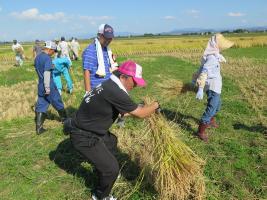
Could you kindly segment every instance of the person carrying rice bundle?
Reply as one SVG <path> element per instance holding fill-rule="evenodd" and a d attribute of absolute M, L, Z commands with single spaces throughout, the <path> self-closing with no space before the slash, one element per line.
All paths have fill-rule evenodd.
<path fill-rule="evenodd" d="M 223 50 L 232 47 L 234 43 L 226 39 L 225 39 L 223 35 L 218 33 L 211 37 L 204 52 L 201 63 L 201 65 L 198 71 L 196 80 L 192 80 L 197 82 L 198 90 L 196 95 L 196 99 L 202 100 L 204 95 L 204 90 L 207 95 L 207 106 L 201 118 L 197 134 L 199 138 L 205 142 L 208 142 L 208 137 L 205 132 L 206 128 L 211 127 L 218 128 L 218 125 L 215 120 L 215 116 L 221 108 L 221 102 L 222 78 L 220 71 L 220 62 L 226 62 L 225 58 L 219 53 Z"/>
<path fill-rule="evenodd" d="M 17 40 L 13 40 L 12 50 L 15 54 L 16 63 L 15 66 L 21 66 L 23 65 L 24 55 L 24 50 L 21 44 L 18 43 Z"/>

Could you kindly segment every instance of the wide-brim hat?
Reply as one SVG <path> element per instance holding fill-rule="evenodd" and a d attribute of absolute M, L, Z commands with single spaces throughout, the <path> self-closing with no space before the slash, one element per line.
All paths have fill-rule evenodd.
<path fill-rule="evenodd" d="M 234 42 L 231 41 L 225 38 L 222 34 L 218 33 L 215 35 L 217 44 L 220 50 L 224 50 L 230 48 L 234 45 Z"/>

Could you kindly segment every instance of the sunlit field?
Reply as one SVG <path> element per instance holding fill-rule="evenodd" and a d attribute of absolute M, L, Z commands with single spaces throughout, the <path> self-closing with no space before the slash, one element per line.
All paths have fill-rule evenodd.
<path fill-rule="evenodd" d="M 143 75 L 149 85 L 145 88 L 137 88 L 130 94 L 137 103 L 147 96 L 160 101 L 165 119 L 172 127 L 174 131 L 174 136 L 189 147 L 201 162 L 204 187 L 201 188 L 201 195 L 197 196 L 191 195 L 186 199 L 206 199 L 215 200 L 238 199 L 242 200 L 267 199 L 267 105 L 267 34 L 232 34 L 224 36 L 235 42 L 234 47 L 221 53 L 226 57 L 227 63 L 222 64 L 223 87 L 222 98 L 222 108 L 217 117 L 220 128 L 207 130 L 210 140 L 206 145 L 193 135 L 197 130 L 199 120 L 206 105 L 206 99 L 198 102 L 195 98 L 195 93 L 193 89 L 182 92 L 168 91 L 164 85 L 179 84 L 190 85 L 192 75 L 198 68 L 201 56 L 210 36 L 165 36 L 122 38 L 115 38 L 111 45 L 113 52 L 117 57 L 119 63 L 131 59 L 143 66 Z M 58 200 L 79 200 L 90 199 L 91 191 L 97 178 L 91 165 L 82 158 L 72 147 L 68 136 L 64 135 L 56 111 L 50 107 L 44 126 L 49 130 L 38 137 L 35 132 L 34 115 L 34 106 L 37 96 L 37 76 L 34 69 L 32 55 L 32 43 L 24 43 L 26 59 L 22 67 L 14 67 L 15 57 L 10 45 L 0 45 L 0 160 L 0 199 L 7 200 L 37 199 Z M 149 173 L 149 168 L 142 168 L 148 159 L 143 147 L 146 140 L 147 122 L 139 119 L 128 118 L 124 128 L 120 128 L 114 125 L 111 130 L 118 136 L 120 152 L 117 156 L 121 166 L 121 177 L 117 179 L 112 193 L 119 199 L 143 200 L 162 199 L 161 190 Z M 83 74 L 81 60 L 73 61 L 71 74 L 74 84 L 74 93 L 71 95 L 64 91 L 62 96 L 68 115 L 71 116 L 77 109 L 82 99 L 84 93 L 83 84 Z M 82 40 L 80 54 L 92 40 Z M 177 90 L 182 90 L 178 85 Z"/>

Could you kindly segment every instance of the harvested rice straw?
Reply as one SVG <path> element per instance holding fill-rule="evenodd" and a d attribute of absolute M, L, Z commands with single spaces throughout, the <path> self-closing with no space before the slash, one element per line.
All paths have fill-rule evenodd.
<path fill-rule="evenodd" d="M 143 181 L 144 175 L 143 171 L 142 171 L 135 182 L 137 183 L 134 185 L 133 185 L 126 180 L 117 179 L 114 185 L 112 190 L 121 198 L 118 199 L 122 200 L 126 200 L 130 199 L 133 194 L 139 190 Z"/>
<path fill-rule="evenodd" d="M 194 199 L 204 199 L 205 188 L 203 172 L 204 161 L 197 156 L 191 149 L 175 136 L 177 132 L 171 125 L 161 114 L 155 114 L 145 120 L 147 124 L 146 133 L 145 143 L 147 144 L 143 150 L 149 152 L 151 156 L 150 161 L 147 160 L 147 156 L 143 161 L 141 152 L 140 157 L 140 162 L 143 168 L 149 168 L 150 170 L 149 178 L 151 182 L 160 195 L 160 199 L 165 200 L 172 200 L 193 198 Z M 146 105 L 153 101 L 147 98 L 145 99 Z"/>
<path fill-rule="evenodd" d="M 174 79 L 168 79 L 156 83 L 155 86 L 161 89 L 161 93 L 165 98 L 169 99 L 174 98 L 179 95 L 179 94 L 184 93 L 188 91 L 192 91 L 193 89 L 193 87 L 189 84 L 184 84 L 182 81 Z"/>

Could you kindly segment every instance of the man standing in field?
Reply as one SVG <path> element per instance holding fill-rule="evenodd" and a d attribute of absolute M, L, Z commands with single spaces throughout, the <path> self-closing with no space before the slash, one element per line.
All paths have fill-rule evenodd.
<path fill-rule="evenodd" d="M 41 44 L 41 40 L 40 42 L 37 38 L 37 40 L 35 40 L 35 45 L 33 47 L 33 59 L 35 59 L 37 55 L 39 55 L 42 51 L 43 48 Z"/>
<path fill-rule="evenodd" d="M 108 80 L 98 85 L 85 96 L 80 106 L 73 119 L 65 121 L 64 126 L 65 133 L 70 133 L 71 142 L 75 148 L 82 154 L 95 166 L 99 179 L 92 197 L 93 200 L 116 200 L 116 198 L 110 196 L 110 192 L 119 173 L 119 165 L 117 160 L 115 157 L 117 146 L 117 137 L 109 131 L 112 124 L 115 121 L 119 114 L 124 114 L 128 113 L 133 116 L 140 118 L 145 118 L 158 111 L 159 107 L 158 102 L 153 102 L 152 104 L 144 106 L 139 106 L 130 99 L 128 92 L 137 86 L 144 87 L 146 83 L 142 77 L 142 67 L 134 62 L 132 61 L 126 61 L 112 74 Z"/>
<path fill-rule="evenodd" d="M 69 54 L 69 47 L 68 42 L 65 41 L 65 37 L 61 37 L 61 40 L 58 45 L 58 49 L 57 50 L 61 52 L 61 57 L 66 57 L 70 59 Z"/>
<path fill-rule="evenodd" d="M 114 38 L 114 33 L 113 29 L 110 25 L 106 24 L 101 24 L 99 27 L 97 37 L 83 52 L 82 56 L 82 60 L 84 72 L 84 76 L 85 94 L 88 94 L 91 90 L 104 81 L 109 79 L 113 70 L 117 68 L 118 64 L 115 61 L 111 51 L 108 46 Z"/>
<path fill-rule="evenodd" d="M 16 63 L 15 66 L 21 66 L 23 65 L 24 55 L 24 50 L 21 44 L 18 43 L 17 40 L 13 40 L 13 42 L 12 49 L 15 54 Z"/>
<path fill-rule="evenodd" d="M 79 56 L 80 45 L 79 44 L 77 38 L 73 38 L 71 42 L 70 41 L 70 45 L 72 52 L 72 59 L 74 60 L 78 60 Z"/>
<path fill-rule="evenodd" d="M 60 95 L 57 89 L 53 80 L 52 72 L 53 68 L 51 56 L 53 56 L 56 50 L 56 44 L 51 41 L 46 41 L 43 52 L 38 55 L 35 59 L 34 64 L 38 77 L 38 97 L 35 108 L 36 118 L 36 134 L 42 134 L 46 130 L 42 127 L 46 117 L 46 112 L 50 103 L 58 112 L 62 122 L 67 118 L 63 103 Z"/>

